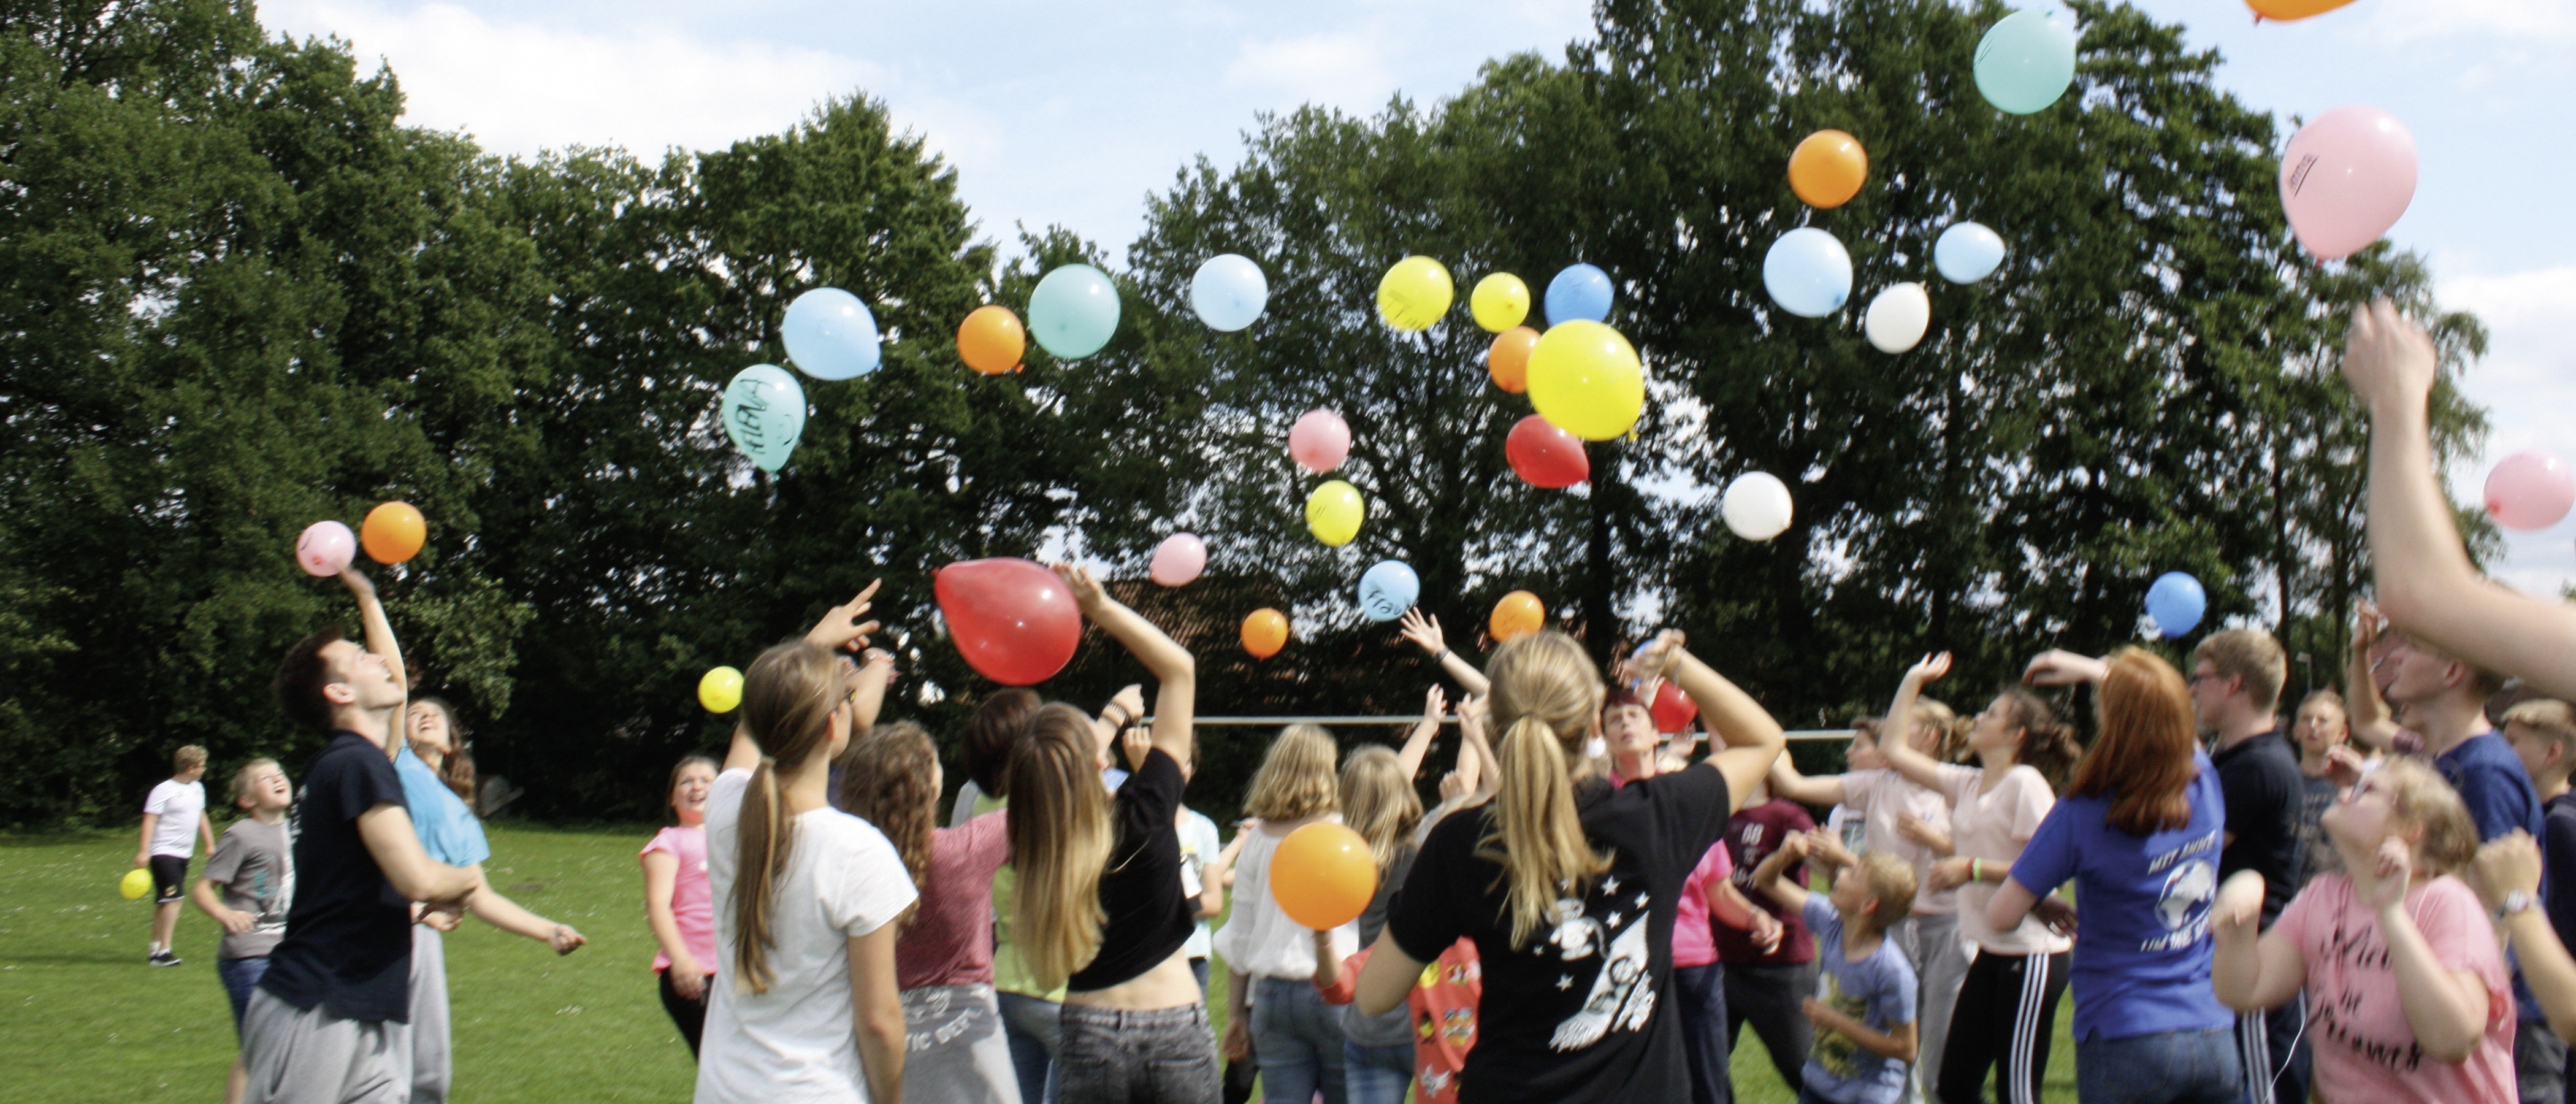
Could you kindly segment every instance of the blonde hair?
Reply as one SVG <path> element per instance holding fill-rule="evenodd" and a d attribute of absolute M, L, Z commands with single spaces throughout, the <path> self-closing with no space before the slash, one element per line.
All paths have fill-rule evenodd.
<path fill-rule="evenodd" d="M 173 774 L 179 774 L 205 765 L 208 758 L 208 751 L 200 745 L 191 744 L 182 746 L 173 753 Z"/>
<path fill-rule="evenodd" d="M 1494 828 L 1480 840 L 1477 854 L 1503 867 L 1514 946 L 1522 946 L 1550 921 L 1560 895 L 1580 896 L 1611 864 L 1585 836 L 1572 795 L 1573 768 L 1599 714 L 1604 692 L 1596 667 L 1573 639 L 1552 629 L 1519 636 L 1497 648 L 1488 665 L 1492 721 L 1502 735 L 1497 752 L 1500 780 L 1493 807 Z"/>
<path fill-rule="evenodd" d="M 767 993 L 774 976 L 766 959 L 775 939 L 770 918 L 780 890 L 779 879 L 795 844 L 795 820 L 787 814 L 777 774 L 798 769 L 830 743 L 830 717 L 844 699 L 842 659 L 825 647 L 800 641 L 774 646 L 760 654 L 746 673 L 741 703 L 741 730 L 762 752 L 744 796 L 737 824 L 737 873 L 730 897 L 737 943 L 735 985 L 753 994 Z"/>
<path fill-rule="evenodd" d="M 1876 908 L 1865 917 L 1874 928 L 1883 931 L 1903 921 L 1910 914 L 1917 890 L 1917 878 L 1910 865 L 1892 853 L 1880 851 L 1861 855 L 1854 873 L 1865 880 L 1870 893 L 1876 900 Z"/>
<path fill-rule="evenodd" d="M 1411 779 L 1405 777 L 1397 752 L 1380 744 L 1357 748 L 1347 758 L 1340 775 L 1340 800 L 1346 824 L 1366 840 L 1381 876 L 1388 870 L 1400 844 L 1412 834 L 1425 813 Z"/>
<path fill-rule="evenodd" d="M 2276 708 L 2287 676 L 2286 656 L 2281 646 L 2269 633 L 2252 629 L 2235 629 L 2218 632 L 2202 640 L 2192 653 L 2193 664 L 2207 660 L 2220 677 L 2236 676 L 2241 679 L 2247 697 L 2257 709 L 2268 710 Z"/>
<path fill-rule="evenodd" d="M 1973 719 L 1963 720 L 1952 707 L 1936 699 L 1926 697 L 1918 699 L 1912 713 L 1915 728 L 1933 728 L 1939 737 L 1927 754 L 1940 763 L 1959 763 L 1967 761 L 1971 756 L 1967 740 L 1968 734 L 1974 726 Z"/>
<path fill-rule="evenodd" d="M 254 759 L 246 763 L 235 772 L 228 785 L 229 799 L 238 806 L 252 796 L 251 791 L 255 773 L 263 767 L 282 769 L 276 760 L 262 757 Z"/>
<path fill-rule="evenodd" d="M 1270 747 L 1249 786 L 1243 809 L 1245 815 L 1269 821 L 1291 821 L 1333 812 L 1337 807 L 1335 768 L 1337 745 L 1329 731 L 1309 723 L 1286 726 Z"/>
<path fill-rule="evenodd" d="M 1016 875 L 1012 936 L 1040 989 L 1054 989 L 1098 954 L 1105 916 L 1097 891 L 1113 845 L 1109 798 L 1098 773 L 1096 736 L 1089 716 L 1076 707 L 1051 702 L 1032 715 L 1023 736 L 1012 745 L 1005 776 L 1010 810 L 1007 824 Z"/>
<path fill-rule="evenodd" d="M 2576 711 L 2566 702 L 2548 699 L 2531 699 L 2518 703 L 2505 711 L 2502 718 L 2505 725 L 2522 727 L 2559 746 L 2566 754 L 2561 761 L 2576 761 Z"/>
<path fill-rule="evenodd" d="M 2415 870 L 2426 876 L 2456 873 L 2468 867 L 2480 843 L 2477 829 L 2458 793 L 2432 768 L 2407 757 L 2389 756 L 2372 773 L 2372 778 L 2384 782 L 2391 799 L 2392 816 L 2398 823 L 2419 828 L 2423 833 L 2416 847 Z"/>

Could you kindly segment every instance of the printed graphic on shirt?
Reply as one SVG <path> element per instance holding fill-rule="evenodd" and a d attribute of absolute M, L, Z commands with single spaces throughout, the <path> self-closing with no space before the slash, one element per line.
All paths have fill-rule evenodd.
<path fill-rule="evenodd" d="M 2158 855 L 2150 862 L 2149 871 L 2166 873 L 2154 912 L 2166 933 L 2143 942 L 2140 951 L 2163 951 L 2189 946 L 2204 938 L 2208 925 L 2208 914 L 2218 886 L 2216 861 L 2208 856 L 2219 849 L 2222 834 L 2213 832 Z"/>
<path fill-rule="evenodd" d="M 2414 1074 L 2423 1063 L 2425 1053 L 2409 1031 L 2404 1038 L 2374 1037 L 2368 1028 L 2363 1002 L 2370 990 L 2349 984 L 2330 998 L 2321 990 L 2311 997 L 2308 1030 L 2324 1041 L 2339 1044 L 2379 1066 L 2397 1073 Z M 2332 916 L 2332 926 L 2326 939 L 2323 957 L 2340 964 L 2349 973 L 2388 973 L 2391 969 L 2390 952 L 2375 920 L 2354 925 L 2350 914 L 2339 911 Z"/>
<path fill-rule="evenodd" d="M 907 1053 L 917 1053 L 948 1045 L 964 1038 L 985 1036 L 999 1031 L 999 1022 L 989 1005 L 975 997 L 970 989 L 954 986 L 929 986 L 905 991 L 900 995 L 907 1023 Z"/>
<path fill-rule="evenodd" d="M 1647 933 L 1651 896 L 1632 883 L 1623 893 L 1623 880 L 1616 874 L 1606 877 L 1587 901 L 1565 898 L 1557 901 L 1558 923 L 1542 949 L 1553 948 L 1562 961 L 1572 962 L 1601 957 L 1583 1006 L 1557 1026 L 1550 1043 L 1559 1052 L 1587 1049 L 1610 1032 L 1641 1030 L 1649 1022 L 1656 998 L 1650 975 L 1650 954 Z M 1569 990 L 1578 982 L 1571 971 L 1561 975 L 1557 987 Z"/>
<path fill-rule="evenodd" d="M 1859 1051 L 1857 1042 L 1839 1030 L 1818 1029 L 1810 1055 L 1816 1063 L 1838 1080 L 1849 1081 L 1862 1076 L 1856 1059 Z M 1856 1021 L 1866 1022 L 1868 1012 L 1867 1001 L 1841 993 L 1837 976 L 1828 970 L 1820 974 L 1822 1001 L 1836 1011 Z M 1873 1053 L 1871 1074 L 1877 1074 L 1876 1057 Z"/>

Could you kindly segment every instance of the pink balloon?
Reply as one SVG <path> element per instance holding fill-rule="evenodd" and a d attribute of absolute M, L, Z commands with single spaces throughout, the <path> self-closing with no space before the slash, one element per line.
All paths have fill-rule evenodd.
<path fill-rule="evenodd" d="M 2279 185 L 2287 216 L 2300 243 L 2319 259 L 2340 259 L 2364 248 L 2380 238 L 2405 212 L 2417 186 L 2418 160 L 2415 141 L 2402 123 L 2379 109 L 2365 105 L 2350 105 L 2332 110 L 2310 122 L 2291 138 L 2282 157 Z"/>
<path fill-rule="evenodd" d="M 332 577 L 346 569 L 354 559 L 358 542 L 353 532 L 344 524 L 335 520 L 325 520 L 310 525 L 299 536 L 295 550 L 297 562 L 308 573 L 317 577 Z"/>
<path fill-rule="evenodd" d="M 1315 473 L 1330 472 L 1341 465 L 1348 456 L 1352 434 L 1343 419 L 1332 411 L 1317 408 L 1305 414 L 1293 425 L 1289 437 L 1289 448 L 1292 458 L 1300 465 Z"/>
<path fill-rule="evenodd" d="M 2487 479 L 2484 492 L 2486 511 L 2502 526 L 2522 530 L 2544 530 L 2565 518 L 2576 505 L 2576 472 L 2564 461 L 2548 453 L 2532 451 L 2508 456 L 2493 469 Z"/>
<path fill-rule="evenodd" d="M 1189 533 L 1175 533 L 1159 544 L 1153 555 L 1150 572 L 1153 582 L 1166 587 L 1182 586 L 1198 578 L 1204 569 L 1207 556 L 1206 548 L 1201 538 Z"/>

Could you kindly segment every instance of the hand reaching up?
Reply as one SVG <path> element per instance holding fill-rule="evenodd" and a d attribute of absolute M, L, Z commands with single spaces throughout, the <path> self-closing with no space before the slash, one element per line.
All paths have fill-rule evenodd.
<path fill-rule="evenodd" d="M 2432 339 L 2424 329 L 2404 317 L 2393 302 L 2383 297 L 2370 304 L 2354 307 L 2341 369 L 2350 387 L 2375 416 L 2410 408 L 2419 415 L 2423 412 L 2437 375 L 2438 355 Z"/>
<path fill-rule="evenodd" d="M 2025 682 L 2042 686 L 2061 686 L 2100 681 L 2107 675 L 2107 665 L 2098 659 L 2063 650 L 2052 649 L 2033 659 L 2026 669 L 2023 678 Z"/>
<path fill-rule="evenodd" d="M 866 646 L 870 636 L 882 628 L 876 620 L 862 620 L 871 609 L 873 595 L 878 591 L 881 581 L 873 581 L 848 603 L 832 607 L 806 635 L 806 641 L 838 651 L 855 651 Z"/>
<path fill-rule="evenodd" d="M 1435 658 L 1448 651 L 1443 631 L 1436 617 L 1423 614 L 1416 606 L 1405 613 L 1399 623 L 1402 637 L 1418 645 Z"/>

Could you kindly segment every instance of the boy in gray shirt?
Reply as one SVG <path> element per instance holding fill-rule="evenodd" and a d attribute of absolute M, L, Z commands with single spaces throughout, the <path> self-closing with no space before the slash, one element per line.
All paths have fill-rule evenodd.
<path fill-rule="evenodd" d="M 292 803 L 291 785 L 277 762 L 262 758 L 245 765 L 232 779 L 230 797 L 247 815 L 233 823 L 214 846 L 191 899 L 222 926 L 225 932 L 219 945 L 217 971 L 229 997 L 238 1032 L 251 995 L 266 969 L 270 952 L 284 934 L 294 887 L 291 838 L 286 813 Z M 226 1104 L 239 1104 L 247 1087 L 246 1069 L 237 1058 L 227 1087 Z"/>

